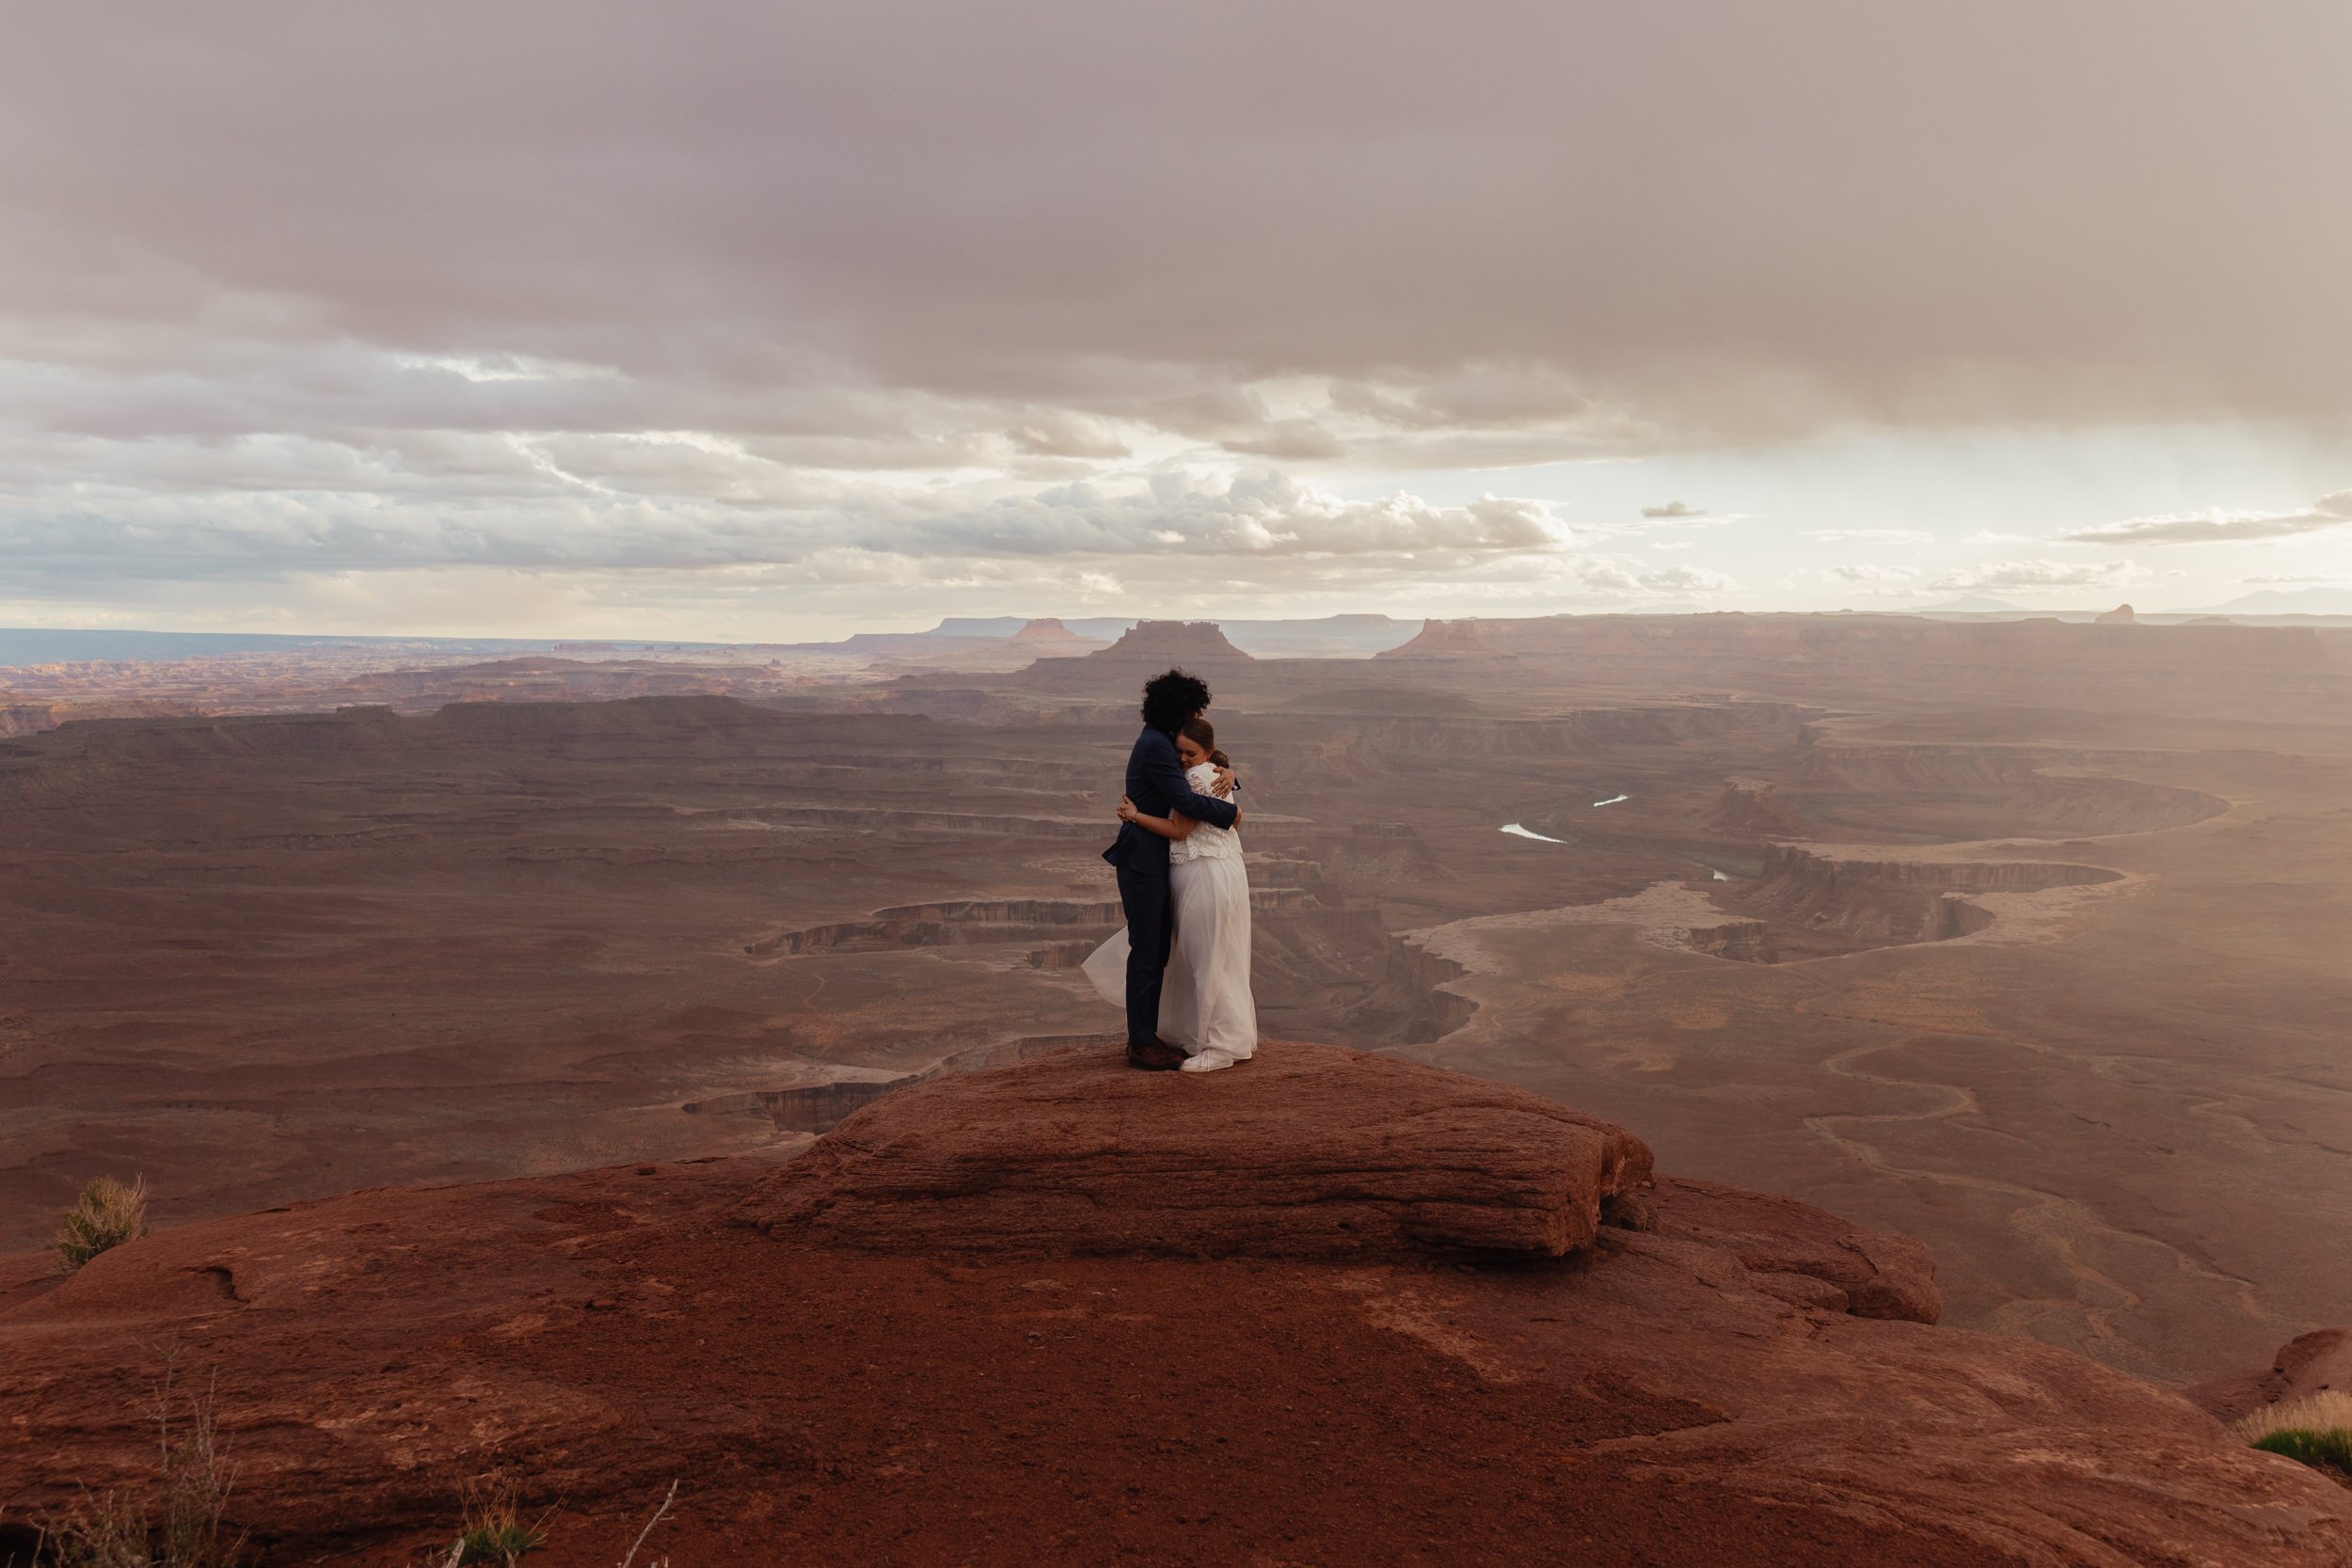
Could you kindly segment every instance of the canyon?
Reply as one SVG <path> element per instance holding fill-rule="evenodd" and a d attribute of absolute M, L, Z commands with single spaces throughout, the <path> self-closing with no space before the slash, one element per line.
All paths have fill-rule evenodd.
<path fill-rule="evenodd" d="M 1037 631 L 1051 657 L 1005 646 L 830 674 L 811 664 L 596 651 L 366 672 L 268 690 L 264 657 L 241 653 L 238 677 L 139 698 L 201 710 L 31 723 L 0 742 L 0 1247 L 38 1248 L 88 1175 L 145 1173 L 164 1228 L 386 1184 L 534 1179 L 628 1161 L 788 1157 L 860 1106 L 1112 1028 L 1074 963 L 1117 923 L 1103 847 L 1142 675 L 1190 658 L 1216 690 L 1213 717 L 1246 777 L 1259 998 L 1267 1032 L 1438 1063 L 1636 1128 L 1673 1171 L 1800 1200 L 1925 1243 L 1941 1261 L 1948 1323 L 2028 1338 L 2175 1386 L 2261 1363 L 2284 1340 L 2341 1320 L 2352 1264 L 2310 1227 L 2352 1200 L 2352 1070 L 2341 1049 L 2352 991 L 2340 938 L 2352 849 L 2352 636 L 2326 627 L 1936 622 L 1862 616 L 1686 616 L 1433 623 L 1410 640 L 1341 657 L 1258 655 L 1214 627 Z"/>

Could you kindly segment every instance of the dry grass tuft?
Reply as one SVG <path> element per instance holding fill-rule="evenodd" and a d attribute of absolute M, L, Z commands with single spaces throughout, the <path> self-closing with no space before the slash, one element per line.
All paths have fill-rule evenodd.
<path fill-rule="evenodd" d="M 2352 1429 L 2352 1394 L 2331 1390 L 2258 1409 L 2233 1423 L 2233 1431 L 2250 1444 L 2274 1432 L 2292 1429 L 2321 1430 Z"/>
<path fill-rule="evenodd" d="M 130 1488 L 85 1497 L 72 1513 L 45 1528 L 38 1560 L 57 1568 L 235 1568 L 243 1554 L 244 1537 L 226 1537 L 222 1519 L 233 1481 L 233 1469 L 224 1458 L 215 1422 L 213 1389 L 188 1399 L 185 1417 L 177 1416 L 172 1375 L 168 1368 L 156 1394 L 160 1486 L 153 1503 Z"/>
<path fill-rule="evenodd" d="M 511 1568 L 525 1555 L 545 1543 L 544 1519 L 525 1524 L 520 1513 L 517 1486 L 509 1477 L 495 1473 L 469 1480 L 461 1489 L 462 1527 L 446 1560 L 449 1568 L 461 1568 L 464 1564 L 487 1563 Z"/>
<path fill-rule="evenodd" d="M 62 1272 L 72 1273 L 104 1251 L 145 1235 L 148 1188 L 142 1176 L 126 1184 L 102 1175 L 88 1181 L 74 1207 L 66 1212 L 56 1243 Z"/>
<path fill-rule="evenodd" d="M 2233 1430 L 2252 1447 L 2283 1455 L 2309 1465 L 2325 1466 L 2352 1476 L 2352 1394 L 2328 1391 L 2260 1409 L 2235 1422 Z"/>

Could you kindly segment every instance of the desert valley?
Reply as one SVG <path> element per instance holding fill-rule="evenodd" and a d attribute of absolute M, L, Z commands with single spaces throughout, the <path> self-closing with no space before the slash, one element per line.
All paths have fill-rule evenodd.
<path fill-rule="evenodd" d="M 0 55 L 0 1568 L 2352 1568 L 2352 7 L 2114 0 L 1172 4 L 501 0 L 500 5 L 18 7 Z"/>
<path fill-rule="evenodd" d="M 159 1244 L 210 1222 L 365 1189 L 530 1179 L 610 1166 L 675 1174 L 654 1209 L 604 1192 L 567 1197 L 595 1235 L 797 1160 L 843 1118 L 1093 1057 L 1119 1026 L 1075 969 L 1120 919 L 1103 848 L 1140 681 L 1173 663 L 1201 673 L 1244 782 L 1263 1030 L 1452 1069 L 1630 1129 L 1688 1193 L 1768 1192 L 1926 1245 L 1948 1327 L 2065 1352 L 2170 1389 L 2264 1368 L 2280 1344 L 2344 1319 L 2352 1260 L 2326 1219 L 2352 1206 L 2352 976 L 2342 941 L 2352 817 L 2352 629 L 1788 615 L 1434 622 L 1383 649 L 1251 657 L 1212 624 L 1146 623 L 1110 641 L 1041 624 L 828 678 L 769 665 L 581 654 L 358 673 L 340 705 L 291 712 L 261 666 L 182 716 L 76 719 L 0 742 L 0 891 L 10 935 L 0 962 L 0 1240 L 12 1248 L 0 1335 L 24 1349 L 0 1395 L 118 1446 L 135 1424 L 44 1379 L 30 1353 L 112 1259 L 58 1289 L 40 1248 L 81 1181 L 99 1171 L 148 1179 Z M 115 1312 L 212 1343 L 278 1286 L 221 1266 L 223 1297 L 170 1303 L 139 1285 Z M 1880 1499 L 1924 1532 L 1913 1561 L 2084 1561 L 1942 1512 Z M 347 1547 L 405 1540 L 393 1502 L 345 1523 L 258 1525 Z M 1376 1290 L 1389 1319 L 1457 1323 L 1444 1274 Z M 20 1510 L 56 1502 L 90 1467 L 35 1459 L 19 1417 Z M 530 1193 L 494 1199 L 386 1250 L 369 1269 L 476 1234 Z M 2284 1561 L 2328 1561 L 2352 1530 L 2348 1506 L 2327 1539 L 2273 1530 Z M 1432 1327 L 1406 1340 L 1502 1387 L 1518 1384 Z M 985 1260 L 932 1279 L 953 1296 L 1019 1285 Z M 887 1261 L 856 1264 L 842 1290 L 922 1292 Z M 1095 1262 L 1054 1289 L 1148 1289 Z M 1244 1269 L 1274 1322 L 1298 1282 Z M 805 1331 L 838 1338 L 847 1302 L 815 1307 Z M 1259 1251 L 1242 1229 L 1176 1250 Z M 566 1506 L 622 1504 L 575 1477 Z M 389 1238 L 422 1222 L 399 1209 L 369 1224 Z"/>

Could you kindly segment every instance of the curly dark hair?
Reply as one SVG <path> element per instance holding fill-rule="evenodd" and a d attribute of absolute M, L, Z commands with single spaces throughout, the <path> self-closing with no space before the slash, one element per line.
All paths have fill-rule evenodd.
<path fill-rule="evenodd" d="M 1144 724 L 1173 736 L 1184 724 L 1210 705 L 1211 692 L 1204 681 L 1180 669 L 1171 669 L 1145 683 L 1141 713 Z"/>

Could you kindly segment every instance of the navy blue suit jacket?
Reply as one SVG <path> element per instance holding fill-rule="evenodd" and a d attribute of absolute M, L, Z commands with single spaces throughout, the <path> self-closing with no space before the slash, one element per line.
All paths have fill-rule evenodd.
<path fill-rule="evenodd" d="M 1219 828 L 1232 828 L 1238 815 L 1235 803 L 1194 792 L 1184 775 L 1171 736 L 1146 726 L 1132 749 L 1125 774 L 1125 794 L 1143 815 L 1165 817 L 1175 812 Z M 1122 823 L 1117 839 L 1102 857 L 1116 867 L 1148 876 L 1168 876 L 1169 841 L 1132 823 Z"/>

